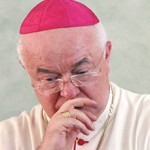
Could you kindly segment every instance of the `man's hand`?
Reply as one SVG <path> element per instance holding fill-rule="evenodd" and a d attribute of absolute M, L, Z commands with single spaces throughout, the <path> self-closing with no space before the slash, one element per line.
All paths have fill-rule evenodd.
<path fill-rule="evenodd" d="M 89 130 L 93 131 L 94 129 L 93 125 L 93 121 L 96 121 L 97 118 L 90 112 L 85 110 L 84 108 L 89 107 L 96 107 L 96 102 L 92 100 L 90 100 L 86 98 L 76 98 L 78 99 L 69 100 L 65 103 L 62 106 L 53 116 L 50 121 L 47 127 L 47 129 L 40 147 L 38 150 L 71 150 L 72 147 L 74 143 L 79 132 L 80 132 L 86 135 L 89 135 Z M 69 112 L 70 116 L 66 117 L 65 117 L 61 114 L 64 112 Z"/>

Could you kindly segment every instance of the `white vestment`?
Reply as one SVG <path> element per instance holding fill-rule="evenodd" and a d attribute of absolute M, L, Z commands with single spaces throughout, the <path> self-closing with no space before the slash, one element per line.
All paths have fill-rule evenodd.
<path fill-rule="evenodd" d="M 113 106 L 112 115 L 109 121 L 103 141 L 102 140 L 101 150 L 150 150 L 150 95 L 141 95 L 130 92 L 120 88 L 116 84 L 111 83 L 112 93 L 110 92 L 108 103 L 103 113 L 94 124 L 95 128 L 88 137 L 79 133 L 78 138 L 81 138 L 89 142 L 81 146 L 76 143 L 76 150 L 95 150 L 101 138 L 102 134 L 104 130 L 104 125 L 110 112 L 109 109 L 113 101 Z M 44 134 L 46 127 L 45 120 L 43 117 L 43 110 L 41 105 L 37 105 L 29 112 L 31 113 L 25 112 L 21 113 L 20 117 L 13 117 L 7 120 L 0 122 L 0 150 L 35 150 L 39 146 Z"/>

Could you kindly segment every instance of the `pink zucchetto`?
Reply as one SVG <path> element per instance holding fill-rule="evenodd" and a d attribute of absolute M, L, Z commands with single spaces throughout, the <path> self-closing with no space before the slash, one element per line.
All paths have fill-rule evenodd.
<path fill-rule="evenodd" d="M 76 1 L 72 0 L 44 0 L 32 9 L 26 17 L 22 24 L 20 28 L 20 34 L 24 34 L 37 32 L 47 30 L 59 28 L 74 27 L 80 26 L 84 26 L 93 25 L 99 22 L 99 20 L 93 12 L 88 8 L 84 5 Z"/>

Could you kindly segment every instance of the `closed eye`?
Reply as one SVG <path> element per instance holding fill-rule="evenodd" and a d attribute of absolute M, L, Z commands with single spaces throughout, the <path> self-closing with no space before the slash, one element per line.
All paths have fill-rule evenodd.
<path fill-rule="evenodd" d="M 77 75 L 86 74 L 90 71 L 85 70 L 87 71 L 82 71 L 76 72 L 73 74 Z"/>
<path fill-rule="evenodd" d="M 52 82 L 57 80 L 59 78 L 57 77 L 50 77 L 52 78 L 47 78 L 46 81 Z"/>
<path fill-rule="evenodd" d="M 87 71 L 83 71 L 79 72 L 79 74 L 85 74 L 89 72 Z"/>

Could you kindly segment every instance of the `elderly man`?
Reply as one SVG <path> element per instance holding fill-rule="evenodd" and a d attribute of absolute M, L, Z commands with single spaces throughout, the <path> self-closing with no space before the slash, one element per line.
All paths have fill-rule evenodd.
<path fill-rule="evenodd" d="M 149 117 L 150 111 L 150 95 L 141 95 L 130 92 L 120 88 L 109 81 L 109 62 L 111 50 L 111 43 L 107 38 L 106 33 L 101 23 L 91 10 L 79 2 L 71 0 L 44 0 L 31 10 L 22 24 L 20 30 L 20 38 L 18 48 L 18 52 L 21 63 L 29 75 L 36 95 L 40 103 L 32 109 L 30 113 L 24 112 L 18 117 L 14 117 L 0 123 L 0 149 L 3 150 L 113 150 L 150 150 L 150 121 Z"/>

